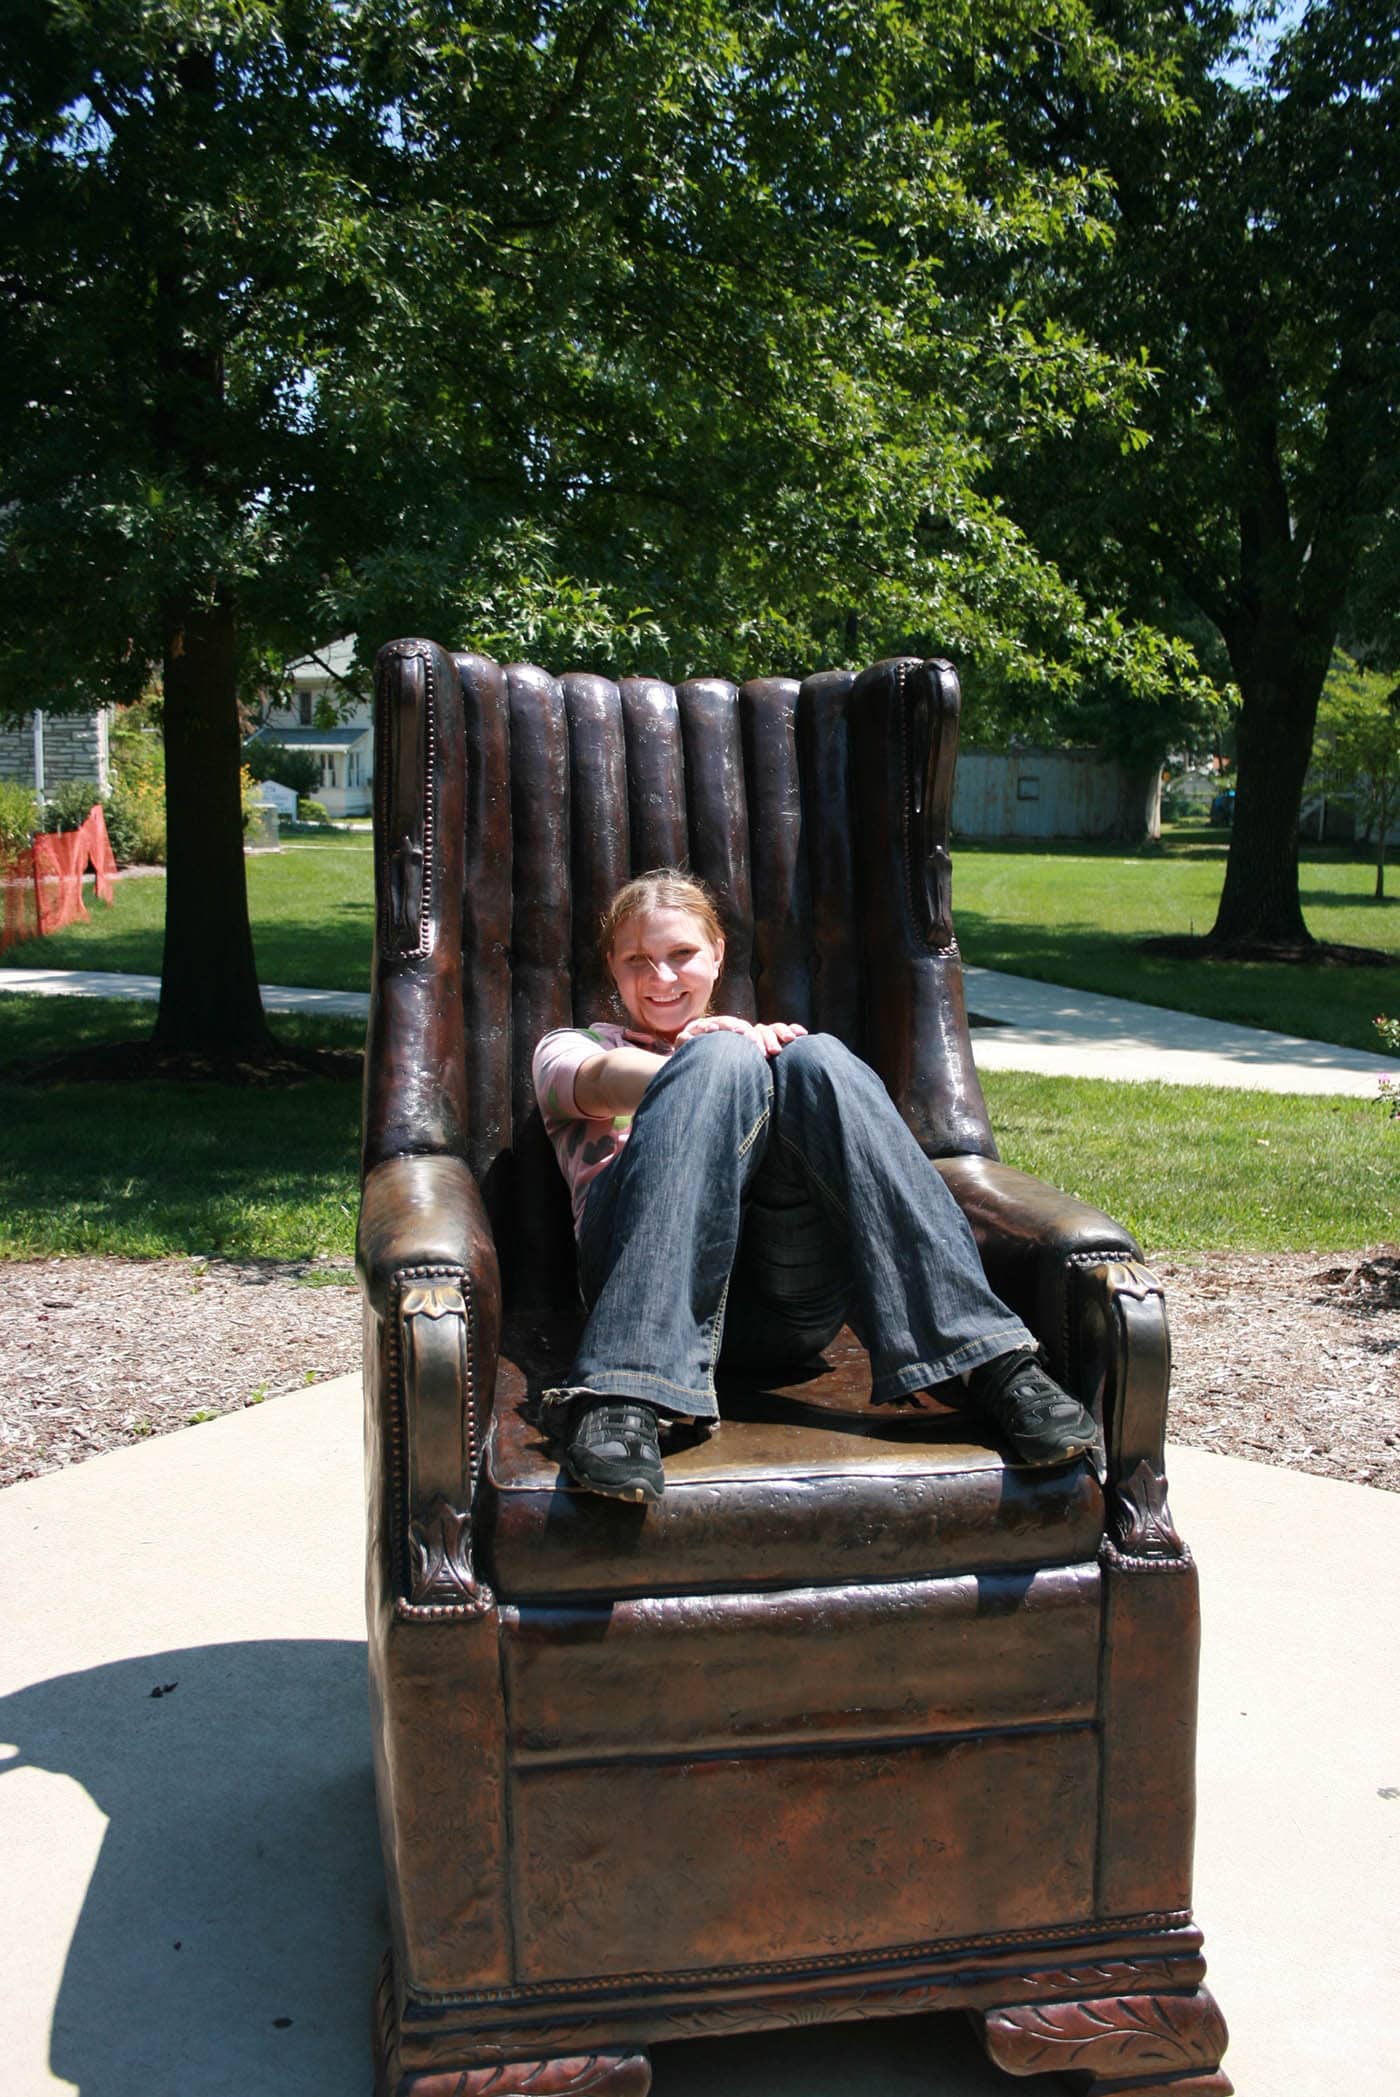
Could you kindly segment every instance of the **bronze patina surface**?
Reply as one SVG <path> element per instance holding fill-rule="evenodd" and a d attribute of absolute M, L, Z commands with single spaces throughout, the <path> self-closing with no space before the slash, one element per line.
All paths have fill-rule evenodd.
<path fill-rule="evenodd" d="M 375 2022 L 380 2097 L 645 2097 L 648 2044 L 665 2038 L 962 2007 L 1001 2068 L 1144 2097 L 1221 2097 L 1225 2027 L 1209 1994 L 1190 1906 L 1198 1620 L 1196 1571 L 1167 1505 L 1162 1450 L 1170 1360 L 1163 1294 L 1122 1226 L 999 1162 L 971 1055 L 952 912 L 948 824 L 960 701 L 951 665 L 908 659 L 794 680 L 560 678 L 411 640 L 384 649 L 378 667 L 376 810 L 377 939 L 366 1077 L 360 1264 L 365 1293 L 370 1645 L 379 1804 L 393 1922 Z M 899 1417 L 871 1410 L 865 1355 L 847 1332 L 819 1374 L 779 1390 L 726 1388 L 720 1437 L 668 1449 L 666 1497 L 644 1510 L 577 1492 L 533 1423 L 533 1399 L 566 1365 L 578 1312 L 567 1198 L 530 1089 L 530 1054 L 546 1029 L 600 1017 L 605 986 L 592 938 L 601 904 L 632 871 L 683 860 L 720 892 L 730 933 L 720 1007 L 834 1031 L 871 1064 L 969 1216 L 991 1279 L 1103 1427 L 1103 1461 L 1030 1471 L 1007 1459 L 972 1418 L 939 1405 Z"/>

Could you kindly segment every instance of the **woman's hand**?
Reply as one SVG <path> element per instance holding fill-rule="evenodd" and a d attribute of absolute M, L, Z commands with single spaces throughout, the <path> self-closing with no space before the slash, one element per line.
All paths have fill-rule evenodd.
<path fill-rule="evenodd" d="M 676 1047 L 680 1046 L 702 1034 L 719 1031 L 735 1031 L 753 1040 L 767 1058 L 775 1057 L 787 1044 L 807 1034 L 807 1029 L 798 1023 L 778 1022 L 750 1022 L 732 1015 L 707 1014 L 689 1023 L 676 1037 Z"/>

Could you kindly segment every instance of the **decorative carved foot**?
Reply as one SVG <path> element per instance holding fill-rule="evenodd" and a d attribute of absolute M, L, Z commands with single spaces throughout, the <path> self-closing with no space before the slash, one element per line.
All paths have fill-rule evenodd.
<path fill-rule="evenodd" d="M 1202 1986 L 1186 1994 L 1136 1994 L 1004 2006 L 970 2014 L 991 2061 L 1011 2075 L 1062 2074 L 1075 2087 L 1096 2097 L 1131 2091 L 1133 2097 L 1227 2097 L 1233 2086 L 1218 2066 L 1229 2038 L 1224 2020 L 1208 1989 Z"/>
<path fill-rule="evenodd" d="M 373 2035 L 376 2097 L 647 2097 L 651 2087 L 650 2062 L 645 2054 L 624 2048 L 543 2059 L 420 2069 L 405 2069 L 399 2054 L 397 2006 L 392 1954 L 386 1953 L 380 1968 L 374 2006 Z"/>

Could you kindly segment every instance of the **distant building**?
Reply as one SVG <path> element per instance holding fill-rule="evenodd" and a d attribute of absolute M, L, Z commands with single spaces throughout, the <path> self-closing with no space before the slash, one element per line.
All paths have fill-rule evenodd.
<path fill-rule="evenodd" d="M 22 716 L 17 726 L 0 726 L 0 781 L 34 787 L 41 783 L 36 767 L 42 767 L 42 784 L 47 791 L 64 780 L 94 781 L 104 794 L 110 782 L 109 731 L 112 709 L 104 707 L 86 713 L 57 714 L 44 711 L 39 717 L 37 735 L 34 713 Z"/>
<path fill-rule="evenodd" d="M 372 702 L 358 699 L 343 713 L 343 680 L 353 664 L 356 637 L 349 635 L 289 665 L 294 692 L 289 702 L 267 707 L 261 726 L 248 741 L 273 741 L 308 752 L 320 762 L 320 782 L 316 795 L 332 818 L 364 815 L 370 811 L 373 770 Z M 335 726 L 318 726 L 317 717 L 331 701 L 339 717 Z"/>
<path fill-rule="evenodd" d="M 1000 753 L 965 747 L 958 756 L 951 816 L 953 836 L 968 839 L 1139 839 L 1160 835 L 1160 764 L 1132 768 L 1095 750 L 1022 748 Z"/>

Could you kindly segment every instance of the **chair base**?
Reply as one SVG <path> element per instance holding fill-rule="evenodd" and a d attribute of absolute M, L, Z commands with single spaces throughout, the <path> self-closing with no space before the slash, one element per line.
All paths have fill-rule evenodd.
<path fill-rule="evenodd" d="M 397 1994 L 392 1953 L 384 1954 L 376 1990 L 373 2034 L 375 2097 L 649 2097 L 652 2071 L 646 2054 L 624 2049 L 461 2066 L 405 2067 L 400 2054 Z"/>
<path fill-rule="evenodd" d="M 1093 2097 L 1230 2097 L 1233 2085 L 1219 2067 L 1228 2037 L 1224 2020 L 1203 1980 L 1200 1932 L 1184 1917 L 1141 1918 L 1146 1927 L 1078 1938 L 1070 1931 L 907 1949 L 839 1979 L 829 1968 L 774 1973 L 765 1985 L 757 1970 L 718 1972 L 710 1989 L 682 1981 L 673 1992 L 653 1976 L 576 1989 L 514 1991 L 476 1998 L 404 1996 L 389 1953 L 381 1966 L 375 2012 L 376 2097 L 646 2097 L 652 2081 L 645 2046 L 656 2041 L 780 2028 L 789 2025 L 964 2009 L 991 2061 L 1012 2077 L 1052 2073 Z"/>

